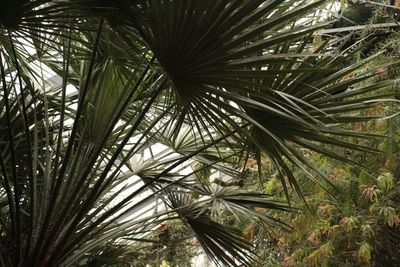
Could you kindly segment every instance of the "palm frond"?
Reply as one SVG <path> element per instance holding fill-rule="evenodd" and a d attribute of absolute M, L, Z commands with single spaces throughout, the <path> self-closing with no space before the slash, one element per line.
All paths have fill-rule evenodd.
<path fill-rule="evenodd" d="M 194 232 L 196 237 L 209 257 L 219 266 L 239 266 L 242 264 L 249 266 L 251 260 L 254 260 L 251 250 L 252 246 L 245 238 L 242 232 L 234 228 L 222 225 L 217 222 L 212 220 L 202 207 L 191 202 L 191 200 L 187 193 L 168 193 L 168 200 L 169 204 L 190 227 Z"/>

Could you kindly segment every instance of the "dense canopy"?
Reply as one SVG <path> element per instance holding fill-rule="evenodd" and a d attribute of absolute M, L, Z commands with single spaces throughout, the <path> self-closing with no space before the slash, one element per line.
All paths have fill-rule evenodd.
<path fill-rule="evenodd" d="M 0 113 L 0 192 L 1 208 L 0 263 L 5 266 L 70 266 L 94 264 L 93 257 L 106 251 L 108 246 L 144 241 L 165 220 L 179 219 L 192 229 L 203 250 L 220 266 L 255 266 L 257 255 L 241 230 L 222 222 L 217 214 L 225 212 L 235 220 L 245 217 L 266 228 L 276 226 L 286 229 L 290 227 L 270 212 L 276 210 L 291 212 L 291 189 L 305 201 L 297 175 L 303 175 L 335 197 L 336 189 L 329 177 L 306 156 L 313 152 L 354 165 L 361 163 L 342 152 L 348 150 L 381 155 L 382 151 L 359 140 L 379 140 L 380 136 L 348 128 L 351 123 L 367 121 L 379 116 L 363 112 L 389 101 L 391 93 L 380 90 L 395 81 L 372 79 L 381 73 L 381 67 L 366 67 L 378 54 L 354 61 L 363 44 L 362 40 L 349 46 L 344 37 L 328 38 L 319 35 L 319 30 L 332 26 L 326 15 L 327 1 L 266 0 L 211 0 L 199 1 L 177 0 L 8 0 L 0 2 L 0 66 L 1 70 Z M 264 190 L 263 184 L 268 180 L 261 167 L 268 160 L 277 170 L 276 178 L 281 182 L 284 197 L 279 200 Z M 253 165 L 257 166 L 258 182 L 251 181 L 248 174 Z M 219 183 L 210 183 L 210 176 Z"/>

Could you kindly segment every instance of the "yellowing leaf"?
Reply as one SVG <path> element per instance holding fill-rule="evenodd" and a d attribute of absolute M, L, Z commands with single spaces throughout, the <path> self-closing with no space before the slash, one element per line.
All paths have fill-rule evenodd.
<path fill-rule="evenodd" d="M 371 254 L 372 248 L 370 244 L 368 242 L 364 241 L 360 246 L 360 247 L 357 253 L 357 260 L 362 263 L 368 263 L 371 259 Z"/>
<path fill-rule="evenodd" d="M 393 188 L 394 183 L 394 179 L 391 173 L 387 172 L 382 174 L 378 177 L 378 186 L 380 189 L 389 190 L 392 188 Z"/>
<path fill-rule="evenodd" d="M 356 228 L 358 223 L 358 219 L 356 217 L 352 216 L 350 217 L 344 217 L 340 222 L 340 224 L 342 227 L 346 232 L 350 232 L 352 229 Z"/>
<path fill-rule="evenodd" d="M 365 224 L 361 226 L 361 230 L 364 237 L 372 237 L 375 233 L 372 227 L 368 224 Z"/>
<path fill-rule="evenodd" d="M 322 205 L 318 207 L 318 213 L 322 215 L 328 216 L 332 215 L 333 211 L 335 210 L 335 206 L 328 204 L 326 205 Z"/>

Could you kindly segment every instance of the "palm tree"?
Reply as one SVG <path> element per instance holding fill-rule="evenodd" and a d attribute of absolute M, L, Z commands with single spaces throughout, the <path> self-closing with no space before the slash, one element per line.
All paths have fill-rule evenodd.
<path fill-rule="evenodd" d="M 330 192 L 334 191 L 324 173 L 313 166 L 304 153 L 310 150 L 353 164 L 358 162 L 331 151 L 332 147 L 375 153 L 380 152 L 357 144 L 359 138 L 376 139 L 374 135 L 346 130 L 345 124 L 372 119 L 358 115 L 357 111 L 380 104 L 387 95 L 368 94 L 388 85 L 392 81 L 384 81 L 353 90 L 354 86 L 376 75 L 375 70 L 357 71 L 373 57 L 352 64 L 352 56 L 359 48 L 355 46 L 340 52 L 340 40 L 313 43 L 314 33 L 329 24 L 311 18 L 324 2 L 284 0 L 220 1 L 149 0 L 145 1 L 65 0 L 9 0 L 0 2 L 1 100 L 0 104 L 1 234 L 0 260 L 3 266 L 69 266 L 87 263 L 91 254 L 110 244 L 125 242 L 125 237 L 140 242 L 163 221 L 178 218 L 190 226 L 206 253 L 221 266 L 255 265 L 256 255 L 252 254 L 252 247 L 239 230 L 221 224 L 212 214 L 214 209 L 222 209 L 236 216 L 249 216 L 262 225 L 278 224 L 285 227 L 279 220 L 256 208 L 290 210 L 286 203 L 277 201 L 257 188 L 214 187 L 199 175 L 206 170 L 214 170 L 234 180 L 246 180 L 246 163 L 250 158 L 259 162 L 266 155 L 278 169 L 286 194 L 289 185 L 302 197 L 301 189 L 291 171 L 295 167 Z"/>

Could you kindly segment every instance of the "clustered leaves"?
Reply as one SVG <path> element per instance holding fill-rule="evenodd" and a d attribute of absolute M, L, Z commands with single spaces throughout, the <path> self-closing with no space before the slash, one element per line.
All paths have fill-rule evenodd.
<path fill-rule="evenodd" d="M 338 265 L 349 266 L 393 266 L 400 254 L 400 249 L 397 241 L 400 237 L 400 208 L 398 200 L 400 195 L 399 170 L 399 164 L 386 163 L 398 154 L 397 149 L 399 143 L 398 133 L 394 139 L 388 139 L 384 141 L 394 145 L 393 153 L 379 158 L 364 155 L 363 161 L 374 168 L 361 170 L 350 165 L 345 165 L 334 162 L 318 155 L 312 155 L 314 162 L 319 165 L 324 167 L 333 183 L 339 188 L 335 202 L 319 188 L 310 185 L 305 195 L 308 205 L 308 212 L 289 216 L 280 215 L 281 219 L 290 223 L 293 228 L 294 232 L 285 232 L 275 228 L 276 233 L 267 236 L 265 240 L 260 242 L 259 254 L 263 250 L 262 246 L 266 240 L 278 246 L 273 246 L 265 252 L 274 255 L 270 261 L 282 264 L 284 266 L 334 266 Z M 377 123 L 372 129 L 378 132 L 388 130 Z M 398 117 L 388 119 L 387 123 L 397 124 Z M 299 199 L 293 198 L 293 203 L 299 203 Z M 376 147 L 383 143 L 375 143 Z"/>

